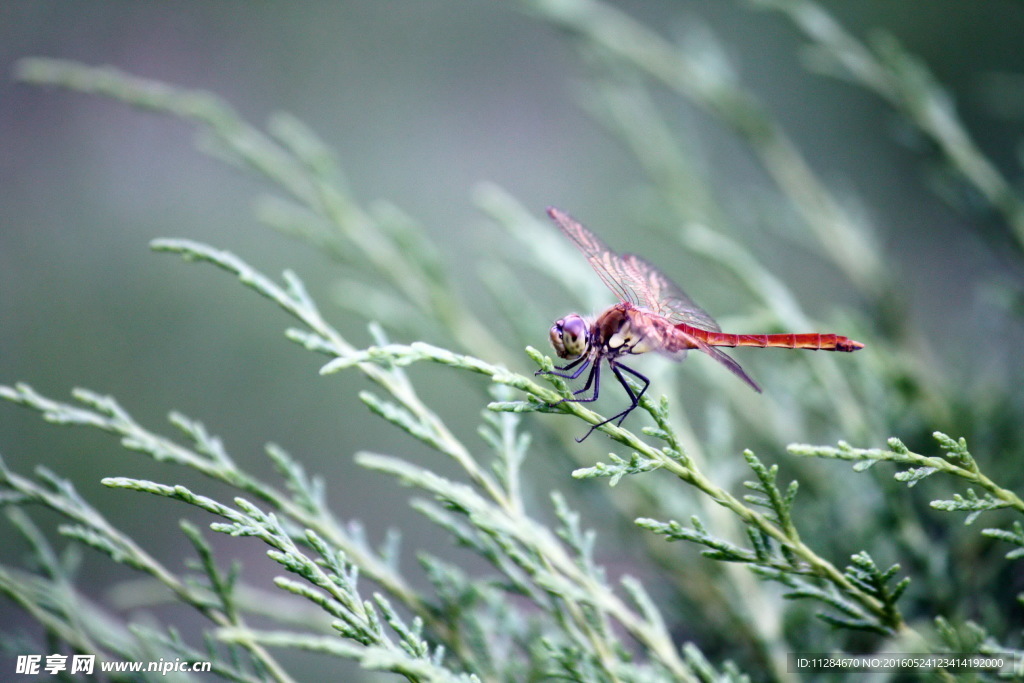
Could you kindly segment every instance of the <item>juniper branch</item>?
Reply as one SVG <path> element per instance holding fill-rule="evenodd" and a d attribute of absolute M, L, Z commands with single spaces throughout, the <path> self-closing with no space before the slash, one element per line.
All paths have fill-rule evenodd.
<path fill-rule="evenodd" d="M 172 421 L 196 439 L 197 451 L 187 448 L 140 425 L 111 398 L 80 389 L 74 392 L 74 396 L 91 408 L 85 408 L 48 399 L 23 383 L 13 387 L 0 386 L 0 397 L 39 411 L 50 422 L 90 426 L 118 435 L 127 448 L 145 453 L 157 460 L 169 462 L 195 470 L 266 502 L 301 527 L 313 529 L 357 560 L 367 574 L 384 586 L 389 593 L 398 596 L 417 613 L 426 613 L 426 608 L 415 592 L 401 577 L 343 529 L 323 506 L 310 509 L 308 495 L 291 496 L 240 469 L 219 446 L 218 441 L 206 434 L 202 426 L 178 414 L 172 415 Z M 66 504 L 60 496 L 52 496 L 42 501 L 60 512 Z M 281 453 L 278 449 L 275 456 L 280 461 Z M 13 472 L 10 477 L 21 479 Z"/>
<path fill-rule="evenodd" d="M 979 486 L 992 496 L 994 505 L 988 507 L 1010 507 L 1024 514 L 1024 501 L 1015 493 L 1000 486 L 984 474 L 968 450 L 966 442 L 963 438 L 956 440 L 940 432 L 934 432 L 933 436 L 940 445 L 947 449 L 943 457 L 927 456 L 911 451 L 898 439 L 894 437 L 888 440 L 889 449 L 871 449 L 855 448 L 842 441 L 836 447 L 801 444 L 792 444 L 787 448 L 793 455 L 852 461 L 856 470 L 863 470 L 879 462 L 890 462 L 908 468 L 894 474 L 895 478 L 907 482 L 909 486 L 936 472 L 952 475 Z M 934 505 L 934 507 L 944 507 L 948 509 L 972 509 L 964 506 Z"/>
<path fill-rule="evenodd" d="M 172 592 L 180 601 L 193 607 L 214 624 L 222 627 L 246 625 L 239 615 L 210 601 L 208 592 L 181 580 L 176 574 L 154 558 L 129 537 L 112 525 L 106 518 L 79 496 L 70 482 L 58 477 L 40 466 L 36 473 L 43 483 L 37 483 L 10 470 L 4 463 L 0 462 L 0 483 L 5 490 L 20 496 L 20 502 L 39 504 L 57 512 L 76 524 L 63 526 L 59 529 L 65 535 L 83 542 L 116 560 L 150 576 Z M 273 679 L 286 683 L 292 680 L 281 665 L 261 645 L 255 644 L 247 650 L 267 671 Z M 71 637 L 70 642 L 84 643 L 72 632 L 62 629 L 62 633 Z M 59 626 L 60 621 L 48 617 L 42 621 L 54 627 Z M 22 599 L 20 601 L 40 616 L 41 611 Z"/>
<path fill-rule="evenodd" d="M 646 647 L 653 657 L 681 680 L 692 680 L 687 666 L 682 662 L 661 620 L 652 621 L 634 610 L 605 585 L 578 553 L 572 553 L 545 528 L 500 500 L 489 500 L 469 487 L 452 482 L 425 469 L 393 457 L 364 453 L 357 456 L 358 463 L 366 467 L 387 473 L 430 493 L 471 520 L 473 527 L 493 539 L 505 554 L 534 582 L 564 606 L 571 618 L 573 628 L 602 661 L 606 671 L 614 672 L 618 666 L 608 638 L 588 617 L 591 607 L 612 617 Z"/>
<path fill-rule="evenodd" d="M 427 680 L 459 680 L 456 676 L 433 662 L 429 646 L 419 638 L 418 628 L 409 629 L 383 596 L 375 595 L 377 608 L 360 596 L 357 584 L 359 569 L 340 552 L 330 546 L 312 530 L 306 530 L 301 539 L 313 552 L 313 556 L 306 552 L 285 528 L 277 516 L 266 512 L 242 498 L 235 498 L 235 508 L 195 493 L 183 486 L 168 486 L 153 482 L 122 477 L 108 477 L 102 481 L 107 486 L 143 492 L 178 500 L 202 509 L 227 521 L 211 524 L 212 529 L 235 536 L 254 537 L 270 546 L 269 557 L 290 572 L 301 578 L 303 583 L 278 578 L 277 585 L 312 602 L 336 618 L 334 626 L 343 636 L 361 645 L 366 649 L 344 650 L 349 654 L 357 653 L 360 660 L 368 657 L 368 650 L 377 654 L 372 658 L 377 667 L 403 673 L 421 670 L 429 674 Z M 262 650 L 264 646 L 243 621 L 239 619 L 221 624 L 237 643 Z M 380 614 L 398 637 L 398 643 L 384 630 Z"/>
<path fill-rule="evenodd" d="M 345 186 L 334 155 L 312 130 L 290 114 L 278 113 L 270 118 L 267 134 L 244 121 L 227 102 L 208 92 L 178 88 L 162 82 L 133 76 L 112 67 L 92 67 L 71 61 L 47 58 L 24 58 L 16 64 L 15 77 L 37 85 L 53 85 L 84 93 L 103 95 L 149 111 L 168 114 L 194 124 L 210 143 L 205 150 L 264 179 L 287 196 L 263 201 L 258 215 L 275 228 L 309 241 L 347 264 L 357 263 L 383 277 L 407 304 L 405 308 L 428 325 L 440 324 L 464 348 L 488 348 L 498 357 L 511 358 L 513 353 L 466 306 L 449 282 L 437 249 L 430 245 L 415 222 L 391 206 L 372 213 L 360 207 Z"/>
<path fill-rule="evenodd" d="M 934 142 L 950 166 L 1003 216 L 1020 246 L 1024 248 L 1024 199 L 980 149 L 957 114 L 952 96 L 943 89 L 922 61 L 905 50 L 893 35 L 877 32 L 872 45 L 867 46 L 846 30 L 818 4 L 809 0 L 750 0 L 756 4 L 783 13 L 811 41 L 814 48 L 812 65 L 824 72 L 844 78 L 876 94 L 898 111 Z"/>

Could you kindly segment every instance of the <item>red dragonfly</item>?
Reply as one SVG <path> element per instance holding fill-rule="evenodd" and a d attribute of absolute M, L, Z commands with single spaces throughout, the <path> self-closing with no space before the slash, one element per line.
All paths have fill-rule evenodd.
<path fill-rule="evenodd" d="M 552 371 L 538 371 L 536 375 L 553 375 L 574 381 L 590 368 L 584 387 L 561 401 L 592 402 L 598 399 L 602 361 L 606 361 L 612 372 L 629 396 L 631 403 L 625 410 L 595 425 L 578 441 L 582 442 L 596 428 L 613 421 L 619 424 L 635 409 L 650 383 L 649 379 L 623 363 L 621 358 L 656 350 L 676 360 L 682 360 L 689 349 L 700 350 L 720 362 L 757 392 L 762 390 L 736 361 L 715 347 L 751 346 L 852 352 L 863 348 L 864 344 L 836 334 L 770 334 L 748 335 L 724 333 L 714 319 L 694 302 L 662 272 L 643 258 L 632 254 L 617 255 L 595 235 L 570 216 L 556 208 L 548 208 L 547 213 L 585 256 L 600 278 L 620 300 L 591 321 L 575 313 L 557 320 L 550 330 L 551 342 L 558 356 L 571 362 Z M 636 393 L 626 380 L 624 371 L 644 384 Z M 592 389 L 590 396 L 579 397 Z"/>

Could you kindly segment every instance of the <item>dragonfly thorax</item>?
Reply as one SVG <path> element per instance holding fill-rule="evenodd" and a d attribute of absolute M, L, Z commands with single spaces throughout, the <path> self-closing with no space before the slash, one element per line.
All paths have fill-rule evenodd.
<path fill-rule="evenodd" d="M 646 311 L 625 302 L 621 302 L 605 311 L 598 316 L 593 327 L 591 343 L 600 348 L 603 355 L 614 357 L 630 354 L 635 355 L 645 353 L 654 349 L 648 338 L 649 329 L 645 331 L 645 321 L 648 326 L 654 323 L 645 316 Z"/>
<path fill-rule="evenodd" d="M 556 321 L 550 330 L 550 339 L 553 347 L 559 357 L 565 359 L 574 359 L 584 354 L 590 348 L 590 326 L 582 316 L 574 313 Z"/>

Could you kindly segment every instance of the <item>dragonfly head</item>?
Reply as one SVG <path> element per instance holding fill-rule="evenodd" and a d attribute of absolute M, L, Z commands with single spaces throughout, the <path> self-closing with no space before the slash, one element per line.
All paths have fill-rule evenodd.
<path fill-rule="evenodd" d="M 558 356 L 563 359 L 574 359 L 584 354 L 590 348 L 590 337 L 589 326 L 582 316 L 574 313 L 556 321 L 550 330 L 550 340 Z"/>

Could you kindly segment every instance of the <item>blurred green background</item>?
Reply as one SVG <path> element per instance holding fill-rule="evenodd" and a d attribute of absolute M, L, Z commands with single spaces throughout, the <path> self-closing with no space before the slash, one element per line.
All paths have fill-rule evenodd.
<path fill-rule="evenodd" d="M 650 255 L 713 315 L 725 317 L 743 308 L 724 286 L 685 277 L 693 265 L 630 225 L 645 196 L 641 168 L 578 104 L 588 87 L 586 62 L 556 30 L 504 3 L 394 0 L 388 2 L 105 4 L 9 1 L 0 5 L 0 362 L 0 383 L 26 381 L 50 396 L 65 397 L 75 385 L 114 395 L 142 422 L 157 430 L 171 408 L 203 420 L 236 458 L 267 474 L 262 444 L 277 441 L 330 481 L 330 497 L 339 515 L 366 518 L 373 535 L 394 522 L 434 540 L 441 535 L 406 512 L 407 492 L 350 464 L 356 450 L 416 452 L 404 437 L 367 413 L 355 396 L 365 381 L 353 374 L 318 378 L 318 360 L 283 339 L 284 316 L 221 273 L 150 253 L 147 243 L 158 236 L 189 237 L 230 249 L 271 275 L 287 267 L 298 271 L 334 322 L 357 344 L 370 344 L 364 321 L 331 306 L 337 271 L 318 254 L 256 223 L 249 209 L 260 183 L 195 151 L 189 126 L 99 98 L 19 84 L 10 78 L 14 61 L 27 55 L 68 58 L 220 94 L 257 126 L 281 109 L 305 121 L 336 151 L 355 195 L 365 203 L 384 197 L 420 220 L 443 250 L 451 275 L 477 313 L 487 318 L 491 303 L 479 293 L 479 266 L 520 250 L 473 206 L 474 188 L 485 181 L 499 184 L 540 217 L 548 204 L 571 211 L 617 248 Z M 614 2 L 634 18 L 684 42 L 710 30 L 749 87 L 764 101 L 828 185 L 875 229 L 917 325 L 936 339 L 935 372 L 971 392 L 1018 377 L 1021 326 L 1004 291 L 1020 291 L 1019 248 L 1000 236 L 997 217 L 961 211 L 943 200 L 943 192 L 969 207 L 972 198 L 942 176 L 922 139 L 874 95 L 803 69 L 799 34 L 780 15 L 755 11 L 743 2 Z M 1019 178 L 1020 126 L 1024 113 L 1024 5 L 1011 2 L 892 3 L 852 1 L 823 3 L 848 30 L 862 37 L 878 26 L 891 32 L 950 89 L 972 136 L 1010 178 Z M 774 190 L 743 147 L 703 114 L 674 99 L 665 110 L 671 124 L 691 133 L 720 198 L 763 262 L 798 292 L 808 311 L 825 319 L 833 300 L 856 306 L 823 259 L 762 217 Z M 156 530 L 151 552 L 171 562 L 185 547 L 171 521 L 185 511 L 101 489 L 98 478 L 112 474 L 167 479 L 166 471 L 124 454 L 108 439 L 49 428 L 28 411 L 0 404 L 0 454 L 19 472 L 41 462 L 68 476 L 132 531 Z M 468 383 L 465 394 L 452 396 L 442 413 L 469 428 L 484 400 Z M 530 344 L 546 350 L 549 321 L 565 312 L 571 297 L 551 290 Z M 262 549 L 229 544 L 233 552 L 260 554 Z M 524 355 L 516 370 L 532 370 Z M 167 521 L 147 517 L 166 509 Z"/>

